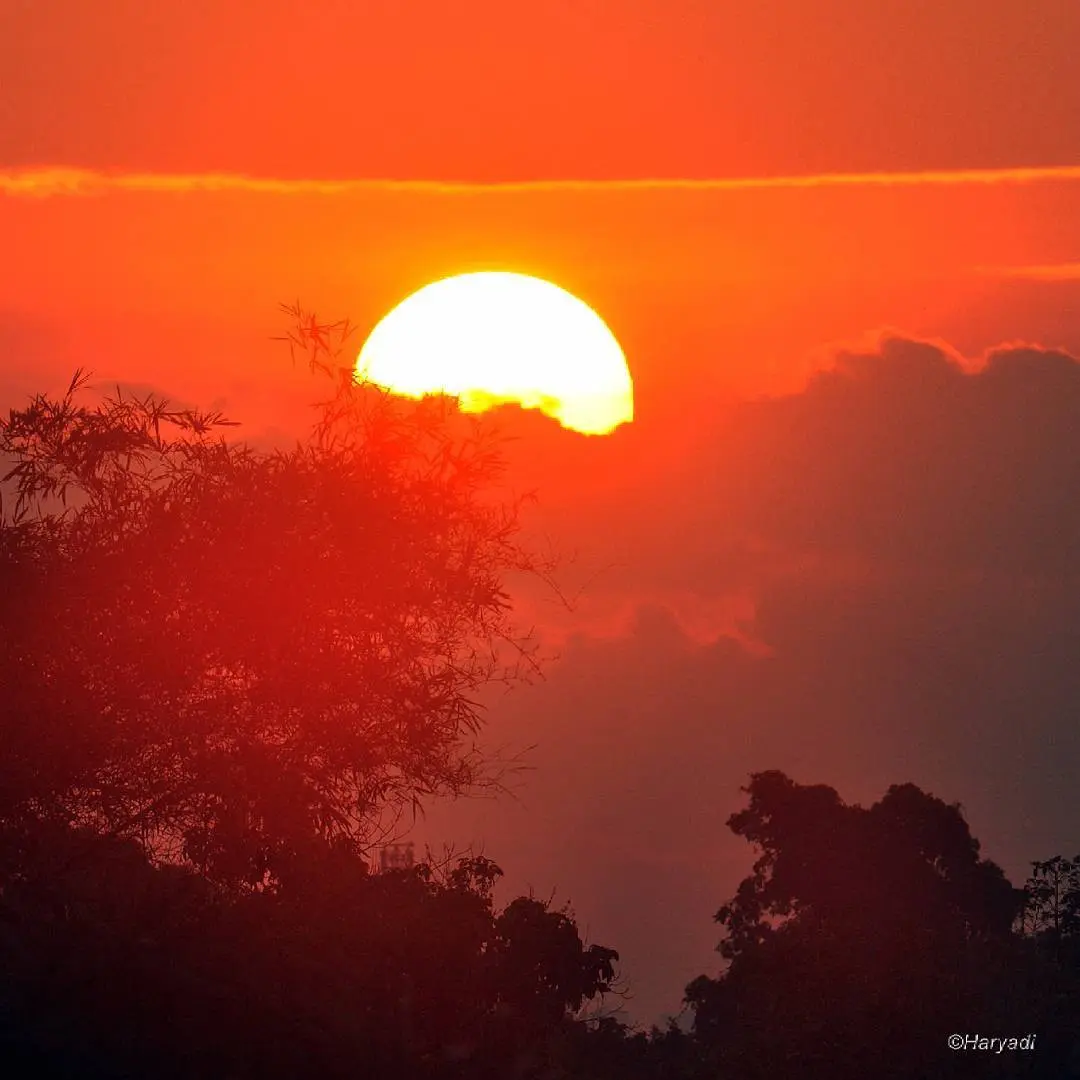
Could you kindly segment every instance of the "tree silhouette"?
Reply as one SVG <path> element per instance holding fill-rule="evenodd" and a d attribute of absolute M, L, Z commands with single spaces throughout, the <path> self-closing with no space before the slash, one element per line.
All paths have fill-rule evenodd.
<path fill-rule="evenodd" d="M 716 1064 L 741 1077 L 790 1076 L 797 1060 L 800 1077 L 909 1077 L 977 1074 L 986 1062 L 950 1053 L 945 1042 L 951 1032 L 1037 1030 L 1036 973 L 1010 929 L 1023 899 L 996 864 L 983 859 L 958 806 L 949 805 L 910 784 L 894 786 L 871 808 L 845 804 L 830 786 L 801 786 L 779 771 L 754 774 L 746 790 L 750 805 L 730 818 L 728 826 L 760 851 L 752 872 L 716 917 L 726 932 L 719 951 L 729 963 L 719 978 L 700 977 L 687 987 L 687 1000 L 695 1012 L 695 1033 Z"/>
<path fill-rule="evenodd" d="M 1038 995 L 1041 1001 L 1045 1027 L 1048 1031 L 1070 1033 L 1059 1041 L 1069 1049 L 1067 1075 L 1080 1075 L 1080 1032 L 1077 1028 L 1077 1017 L 1080 1012 L 1080 857 L 1071 859 L 1055 856 L 1049 859 L 1032 863 L 1032 872 L 1025 885 L 1023 908 L 1017 921 L 1017 930 L 1032 952 L 1029 962 L 1039 973 Z"/>
<path fill-rule="evenodd" d="M 511 1007 L 519 1022 L 543 1026 L 560 1018 L 568 1011 L 577 1011 L 586 1000 L 611 990 L 617 953 L 613 950 L 595 945 L 584 948 L 572 917 L 567 911 L 553 911 L 546 903 L 530 897 L 519 897 L 509 904 L 496 921 L 493 955 L 497 991 L 500 1001 Z"/>
<path fill-rule="evenodd" d="M 57 829 L 24 854 L 20 875 L 6 883 L 0 904 L 0 1039 L 5 1051 L 5 1075 L 56 1075 L 196 1077 L 404 1077 L 511 1076 L 515 1061 L 544 1058 L 562 1035 L 575 1027 L 570 1017 L 583 1001 L 603 993 L 613 975 L 614 950 L 584 946 L 570 917 L 524 897 L 496 911 L 491 891 L 502 870 L 487 858 L 464 857 L 443 868 L 426 861 L 410 869 L 371 875 L 363 862 L 347 850 L 330 851 L 276 889 L 240 893 L 213 885 L 189 869 L 153 866 L 136 841 Z"/>
<path fill-rule="evenodd" d="M 512 625 L 506 573 L 544 570 L 517 542 L 519 504 L 491 497 L 502 465 L 494 435 L 443 397 L 408 403 L 356 381 L 336 360 L 348 327 L 320 325 L 297 308 L 293 343 L 307 347 L 312 366 L 337 380 L 309 438 L 291 448 L 262 451 L 225 437 L 224 416 L 171 409 L 164 400 L 116 392 L 97 404 L 85 402 L 86 380 L 79 372 L 59 398 L 40 394 L 0 423 L 0 453 L 12 462 L 0 524 L 0 675 L 7 695 L 0 725 L 0 822 L 10 829 L 46 819 L 139 839 L 160 855 L 183 860 L 218 880 L 256 887 L 282 873 L 311 843 L 370 843 L 378 822 L 432 794 L 461 792 L 494 777 L 471 743 L 481 721 L 475 693 L 489 681 L 521 675 L 533 656 Z"/>
<path fill-rule="evenodd" d="M 322 325 L 296 307 L 290 343 L 336 383 L 309 438 L 290 449 L 261 450 L 230 437 L 224 416 L 173 409 L 162 399 L 116 392 L 95 403 L 80 372 L 59 398 L 40 394 L 0 423 L 0 452 L 10 463 L 0 508 L 0 678 L 5 688 L 0 767 L 0 1047 L 6 1075 L 195 1078 L 393 1077 L 508 1076 L 573 1031 L 575 1012 L 610 989 L 617 953 L 582 943 L 572 916 L 524 896 L 496 911 L 492 890 L 502 870 L 483 857 L 374 873 L 366 856 L 387 821 L 431 795 L 460 793 L 497 780 L 497 763 L 474 746 L 482 715 L 475 695 L 486 684 L 527 674 L 536 657 L 512 625 L 506 575 L 547 570 L 517 543 L 519 503 L 496 496 L 501 460 L 494 435 L 444 397 L 409 403 L 357 382 L 339 360 L 348 326 Z"/>
<path fill-rule="evenodd" d="M 1033 861 L 1031 874 L 1025 885 L 1023 906 L 1020 915 L 1020 931 L 1032 936 L 1045 945 L 1058 961 L 1074 956 L 1080 939 L 1080 855 L 1070 860 L 1059 855 L 1044 861 Z"/>

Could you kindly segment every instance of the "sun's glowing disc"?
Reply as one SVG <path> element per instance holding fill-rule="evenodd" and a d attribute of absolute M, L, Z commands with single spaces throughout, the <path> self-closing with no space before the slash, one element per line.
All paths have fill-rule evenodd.
<path fill-rule="evenodd" d="M 457 397 L 464 412 L 480 412 L 506 402 L 540 410 L 568 428 L 587 434 L 604 434 L 633 419 L 633 387 L 623 350 L 607 325 L 586 303 L 549 281 L 508 271 L 459 274 L 425 286 L 394 307 L 375 327 L 359 353 L 356 376 L 401 395 L 415 398 L 441 392 Z"/>

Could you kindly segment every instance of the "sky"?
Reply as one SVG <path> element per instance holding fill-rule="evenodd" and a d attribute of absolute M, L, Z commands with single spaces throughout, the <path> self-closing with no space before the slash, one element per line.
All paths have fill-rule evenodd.
<path fill-rule="evenodd" d="M 591 940 L 620 949 L 632 1018 L 646 1022 L 677 1011 L 684 983 L 719 966 L 713 915 L 749 870 L 753 852 L 725 829 L 751 771 L 775 767 L 864 803 L 907 780 L 962 806 L 986 853 L 1021 881 L 1030 860 L 1080 851 L 1077 726 L 1080 568 L 1080 81 L 1074 77 L 1080 10 L 1074 0 L 790 0 L 737 5 L 714 0 L 492 2 L 0 0 L 0 408 L 66 385 L 73 368 L 231 414 L 252 439 L 284 439 L 303 432 L 313 387 L 270 338 L 288 328 L 276 305 L 298 299 L 328 319 L 351 317 L 362 335 L 397 302 L 429 281 L 470 269 L 516 270 L 549 278 L 589 302 L 620 338 L 635 382 L 636 420 L 604 438 L 581 437 L 536 414 L 506 410 L 513 484 L 540 494 L 526 529 L 567 555 L 560 579 L 575 608 L 522 583 L 519 610 L 553 655 L 544 679 L 491 699 L 487 739 L 527 763 L 508 799 L 431 807 L 417 839 L 480 847 L 507 869 L 507 887 L 570 902 Z"/>

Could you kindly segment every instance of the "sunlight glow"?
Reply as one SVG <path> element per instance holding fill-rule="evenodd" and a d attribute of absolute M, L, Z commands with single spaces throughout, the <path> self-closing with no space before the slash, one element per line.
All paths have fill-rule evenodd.
<path fill-rule="evenodd" d="M 417 398 L 440 391 L 457 397 L 464 412 L 481 412 L 507 402 L 539 410 L 571 429 L 586 434 L 604 434 L 633 419 L 633 388 L 624 353 L 609 328 L 587 304 L 549 281 L 508 271 L 460 274 L 425 286 L 390 311 L 376 326 L 357 357 L 357 376 L 401 395 Z"/>

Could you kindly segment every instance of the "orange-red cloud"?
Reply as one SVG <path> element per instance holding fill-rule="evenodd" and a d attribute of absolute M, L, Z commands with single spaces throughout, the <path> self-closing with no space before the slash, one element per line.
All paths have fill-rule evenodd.
<path fill-rule="evenodd" d="M 1080 165 L 899 172 L 863 172 L 778 176 L 719 178 L 564 179 L 489 183 L 385 178 L 341 180 L 269 178 L 227 173 L 176 174 L 143 172 L 115 173 L 64 167 L 0 171 L 0 195 L 29 197 L 52 197 L 66 195 L 96 195 L 114 192 L 180 193 L 214 191 L 238 191 L 281 195 L 344 194 L 371 191 L 390 191 L 441 194 L 454 193 L 573 191 L 578 190 L 667 190 L 722 191 L 846 187 L 942 186 L 1068 182 L 1080 180 Z"/>

